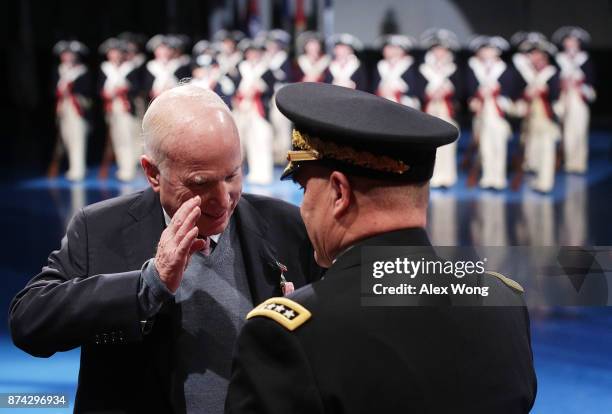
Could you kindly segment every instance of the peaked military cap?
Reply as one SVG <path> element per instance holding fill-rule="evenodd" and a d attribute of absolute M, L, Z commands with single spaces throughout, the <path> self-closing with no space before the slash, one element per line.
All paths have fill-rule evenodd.
<path fill-rule="evenodd" d="M 458 129 L 443 120 L 369 93 L 333 85 L 309 82 L 286 85 L 277 92 L 276 101 L 279 110 L 295 124 L 292 136 L 292 150 L 288 154 L 288 164 L 280 179 L 287 179 L 304 164 L 316 162 L 351 173 L 371 177 L 381 177 L 413 182 L 424 182 L 432 177 L 436 148 L 454 142 L 458 136 Z"/>

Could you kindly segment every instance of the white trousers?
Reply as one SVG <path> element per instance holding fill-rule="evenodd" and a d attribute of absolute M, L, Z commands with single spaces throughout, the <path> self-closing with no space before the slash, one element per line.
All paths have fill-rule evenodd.
<path fill-rule="evenodd" d="M 123 103 L 119 100 L 115 99 L 112 104 L 112 109 L 107 115 L 107 121 L 118 169 L 116 175 L 119 180 L 124 181 L 129 181 L 133 179 L 136 173 L 140 154 L 139 145 L 140 137 L 135 134 L 137 127 L 137 119 L 123 107 Z"/>
<path fill-rule="evenodd" d="M 525 142 L 525 167 L 529 170 L 535 172 L 536 175 L 530 183 L 533 189 L 542 192 L 547 192 L 551 191 L 554 185 L 556 161 L 556 144 L 560 137 L 560 130 L 557 124 L 550 119 L 546 113 L 542 100 L 535 100 L 531 105 L 529 116 L 524 120 L 523 131 L 523 138 Z"/>
<path fill-rule="evenodd" d="M 457 149 L 457 141 L 437 148 L 433 175 L 430 181 L 430 186 L 434 188 L 439 187 L 451 187 L 457 182 L 457 161 L 456 157 Z M 440 118 L 456 126 L 456 123 L 450 116 L 447 105 L 444 101 L 440 100 L 431 102 L 428 106 L 427 113 Z"/>
<path fill-rule="evenodd" d="M 86 145 L 87 123 L 85 119 L 80 116 L 69 99 L 64 99 L 61 104 L 58 119 L 60 133 L 68 158 L 69 167 L 66 173 L 66 178 L 72 181 L 79 181 L 84 178 L 86 171 Z"/>
<path fill-rule="evenodd" d="M 547 192 L 551 191 L 554 185 L 556 161 L 556 144 L 558 137 L 550 133 L 545 133 L 531 138 L 530 138 L 533 142 L 533 150 L 537 157 L 538 164 L 537 164 L 535 169 L 536 175 L 531 184 L 533 189 L 543 192 Z"/>
<path fill-rule="evenodd" d="M 274 98 L 270 102 L 270 120 L 273 130 L 273 155 L 275 163 L 285 165 L 287 160 L 287 154 L 291 147 L 291 140 L 292 124 L 290 120 L 278 110 Z"/>
<path fill-rule="evenodd" d="M 457 145 L 456 140 L 455 142 L 442 146 L 437 149 L 433 174 L 430 183 L 431 187 L 451 187 L 456 183 L 457 177 L 456 159 Z"/>
<path fill-rule="evenodd" d="M 479 149 L 481 158 L 482 170 L 482 175 L 479 185 L 484 188 L 504 189 L 507 185 L 506 169 L 507 151 L 507 144 L 510 134 L 510 126 L 504 119 L 498 116 L 496 119 L 482 119 L 479 126 Z"/>
<path fill-rule="evenodd" d="M 532 139 L 532 135 L 528 132 L 523 132 L 522 137 L 524 144 L 524 158 L 523 169 L 530 172 L 535 172 L 537 169 L 538 160 L 539 158 L 537 153 L 538 149 L 535 143 L 535 139 Z"/>
<path fill-rule="evenodd" d="M 273 132 L 272 127 L 268 121 L 260 116 L 255 107 L 243 102 L 240 107 L 234 110 L 234 116 L 240 136 L 243 150 L 243 155 L 246 156 L 249 171 L 246 180 L 250 183 L 260 185 L 266 185 L 271 183 L 273 179 Z"/>
<path fill-rule="evenodd" d="M 590 112 L 587 105 L 577 93 L 571 93 L 565 96 L 564 103 L 563 130 L 563 143 L 565 166 L 566 172 L 581 173 L 586 172 L 588 159 L 588 132 L 590 116 Z"/>

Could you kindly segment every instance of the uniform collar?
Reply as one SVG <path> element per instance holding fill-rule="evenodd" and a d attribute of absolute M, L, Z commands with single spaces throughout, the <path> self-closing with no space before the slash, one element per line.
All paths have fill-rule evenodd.
<path fill-rule="evenodd" d="M 414 227 L 378 234 L 359 241 L 346 249 L 336 258 L 328 271 L 345 269 L 356 266 L 361 265 L 361 248 L 367 246 L 376 246 L 380 247 L 389 246 L 432 246 L 424 228 Z"/>

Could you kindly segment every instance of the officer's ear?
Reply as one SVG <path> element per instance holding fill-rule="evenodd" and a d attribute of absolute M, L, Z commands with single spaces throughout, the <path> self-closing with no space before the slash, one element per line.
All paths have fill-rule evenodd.
<path fill-rule="evenodd" d="M 155 192 L 159 192 L 160 182 L 160 172 L 158 167 L 148 155 L 142 155 L 140 160 L 141 166 L 144 172 L 145 176 L 151 187 Z"/>
<path fill-rule="evenodd" d="M 349 208 L 352 195 L 352 189 L 351 184 L 347 176 L 341 172 L 337 171 L 333 171 L 329 177 L 329 181 L 332 192 L 332 213 L 336 219 L 341 217 L 346 214 Z"/>

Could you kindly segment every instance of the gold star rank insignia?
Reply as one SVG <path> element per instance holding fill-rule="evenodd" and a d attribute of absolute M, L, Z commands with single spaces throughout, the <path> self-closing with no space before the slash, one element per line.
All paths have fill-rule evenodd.
<path fill-rule="evenodd" d="M 268 299 L 256 307 L 248 313 L 247 318 L 248 319 L 258 316 L 266 317 L 275 321 L 290 331 L 294 330 L 310 319 L 311 314 L 308 310 L 298 303 L 284 297 L 276 297 Z"/>

